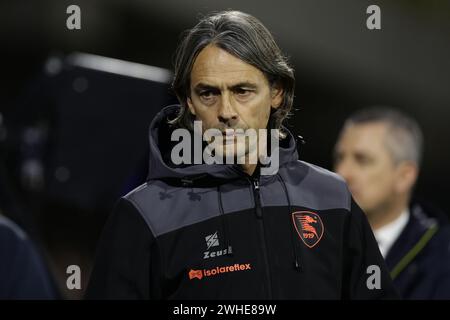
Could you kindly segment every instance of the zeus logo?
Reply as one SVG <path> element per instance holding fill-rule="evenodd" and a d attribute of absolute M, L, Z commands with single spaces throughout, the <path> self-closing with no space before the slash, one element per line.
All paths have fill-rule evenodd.
<path fill-rule="evenodd" d="M 209 251 L 210 248 L 219 246 L 219 240 L 218 233 L 217 231 L 213 234 L 209 235 L 205 237 L 205 240 L 207 248 L 205 252 L 204 253 L 204 258 L 202 259 L 207 259 L 216 257 L 232 253 L 232 246 L 227 246 L 229 247 L 224 249 L 213 251 Z"/>
<path fill-rule="evenodd" d="M 205 251 L 204 254 L 204 258 L 202 259 L 207 259 L 216 257 L 232 253 L 232 247 L 230 246 L 227 248 L 222 250 L 214 251 Z"/>
<path fill-rule="evenodd" d="M 214 234 L 206 236 L 205 239 L 207 246 L 207 250 L 208 250 L 212 247 L 219 246 L 219 242 L 217 232 L 217 230 Z"/>

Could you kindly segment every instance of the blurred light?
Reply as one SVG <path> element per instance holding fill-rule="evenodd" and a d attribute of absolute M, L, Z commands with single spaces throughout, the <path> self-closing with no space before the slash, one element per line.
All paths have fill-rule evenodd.
<path fill-rule="evenodd" d="M 112 58 L 89 54 L 81 53 L 74 53 L 68 56 L 67 61 L 74 65 L 86 68 L 126 76 L 164 83 L 167 83 L 171 80 L 172 74 L 169 70 L 157 67 L 131 62 L 121 60 Z"/>
<path fill-rule="evenodd" d="M 60 58 L 56 57 L 51 57 L 46 61 L 45 68 L 47 74 L 51 75 L 55 75 L 60 72 L 60 71 L 62 67 L 62 62 Z"/>
<path fill-rule="evenodd" d="M 44 171 L 42 163 L 38 160 L 34 159 L 28 159 L 22 164 L 21 173 L 22 183 L 27 189 L 36 191 L 41 190 L 44 185 Z"/>

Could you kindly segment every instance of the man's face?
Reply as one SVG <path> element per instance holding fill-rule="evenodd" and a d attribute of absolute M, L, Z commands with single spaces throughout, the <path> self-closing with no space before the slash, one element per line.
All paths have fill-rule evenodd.
<path fill-rule="evenodd" d="M 195 115 L 197 120 L 202 120 L 203 130 L 214 128 L 225 133 L 226 129 L 256 129 L 267 129 L 271 108 L 276 108 L 282 103 L 282 89 L 271 88 L 265 75 L 258 69 L 223 50 L 213 45 L 209 45 L 200 52 L 194 63 L 191 75 L 190 97 L 187 102 L 191 113 Z M 247 154 L 249 149 L 255 148 L 245 143 L 238 143 L 237 136 L 225 134 L 223 144 L 215 151 L 224 154 L 223 148 L 231 148 L 234 154 Z"/>
<path fill-rule="evenodd" d="M 388 132 L 386 124 L 381 123 L 368 123 L 362 124 L 352 125 L 346 128 L 341 135 L 335 147 L 335 171 L 345 179 L 355 200 L 368 215 L 375 212 L 382 212 L 393 200 L 396 196 L 398 191 L 399 175 L 398 168 L 395 163 L 385 144 Z"/>

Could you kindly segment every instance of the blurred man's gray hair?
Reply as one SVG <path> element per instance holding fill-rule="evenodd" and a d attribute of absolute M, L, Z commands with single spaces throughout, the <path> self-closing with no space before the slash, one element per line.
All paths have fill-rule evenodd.
<path fill-rule="evenodd" d="M 403 161 L 411 161 L 420 167 L 422 161 L 424 140 L 422 131 L 415 119 L 393 108 L 382 106 L 376 106 L 363 109 L 350 116 L 346 121 L 343 130 L 349 126 L 372 123 L 383 123 L 387 125 L 386 147 L 397 164 Z"/>

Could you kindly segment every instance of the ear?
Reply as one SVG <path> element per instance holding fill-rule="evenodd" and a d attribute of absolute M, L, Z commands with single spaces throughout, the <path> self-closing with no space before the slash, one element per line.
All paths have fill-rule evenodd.
<path fill-rule="evenodd" d="M 275 83 L 271 88 L 271 104 L 272 108 L 276 109 L 279 108 L 283 100 L 284 95 L 284 91 L 282 87 L 279 83 Z"/>
<path fill-rule="evenodd" d="M 409 193 L 412 189 L 417 180 L 418 176 L 418 167 L 414 162 L 406 161 L 399 164 L 397 168 L 397 177 L 395 186 L 398 193 Z"/>
<path fill-rule="evenodd" d="M 187 97 L 187 104 L 190 111 L 193 115 L 196 115 L 194 106 L 193 105 L 192 101 L 190 97 Z"/>

